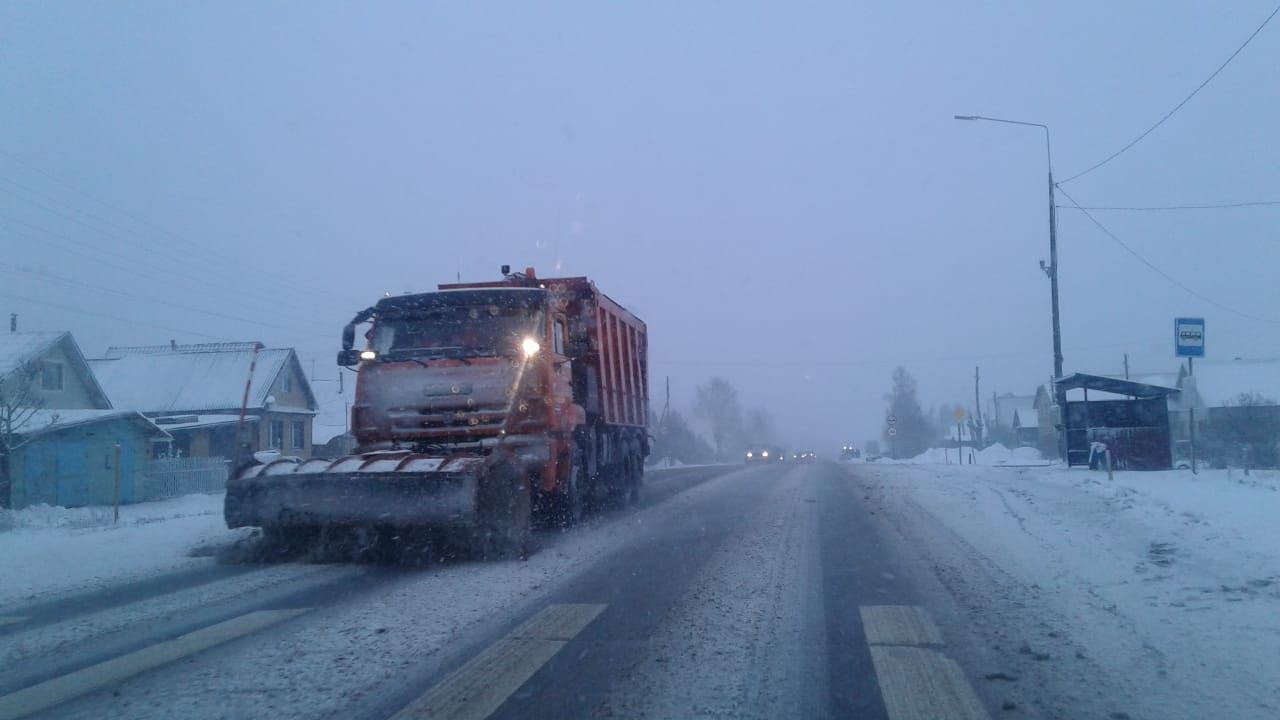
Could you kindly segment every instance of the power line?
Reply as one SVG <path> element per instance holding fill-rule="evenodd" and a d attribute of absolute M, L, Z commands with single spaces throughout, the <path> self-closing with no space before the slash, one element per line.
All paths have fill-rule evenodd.
<path fill-rule="evenodd" d="M 972 354 L 955 354 L 930 357 L 886 359 L 856 359 L 813 362 L 750 360 L 704 360 L 673 360 L 651 359 L 651 364 L 657 366 L 731 366 L 793 368 L 799 366 L 816 367 L 885 366 L 905 364 L 927 364 L 1000 360 L 1025 357 L 1037 357 L 1042 354 L 1036 350 L 1004 353 Z M 1168 343 L 1167 339 L 1143 340 L 1067 347 L 1065 351 L 1078 352 L 1127 348 L 1162 347 Z"/>
<path fill-rule="evenodd" d="M 1157 206 L 1078 206 L 1062 205 L 1056 206 L 1060 209 L 1102 211 L 1169 211 L 1240 208 L 1255 207 L 1280 206 L 1280 200 L 1274 201 L 1261 201 L 1213 204 L 1200 204 Z"/>
<path fill-rule="evenodd" d="M 201 244 L 182 237 L 141 217 L 126 209 L 108 202 L 22 159 L 13 153 L 0 148 L 0 157 L 4 157 L 17 164 L 99 205 L 114 211 L 155 233 L 187 246 L 202 253 L 209 258 L 225 264 L 236 273 L 254 272 L 277 283 L 283 283 L 281 278 L 271 276 L 264 272 L 237 268 L 224 257 L 211 251 Z M 118 228 L 119 226 L 98 216 L 8 178 L 0 178 L 5 182 L 33 194 L 53 201 L 73 209 L 77 213 L 91 217 Z M 305 287 L 299 284 L 284 282 L 326 301 L 336 302 L 331 295 Z"/>
<path fill-rule="evenodd" d="M 192 269 L 225 277 L 224 273 L 206 265 L 197 265 L 189 255 L 171 243 L 158 242 L 132 230 L 93 213 L 88 212 L 69 203 L 40 192 L 6 177 L 0 176 L 0 182 L 19 188 L 31 194 L 67 208 L 73 215 L 58 208 L 50 206 L 1 187 L 0 192 L 22 200 L 37 208 L 105 237 L 155 255 L 178 266 L 185 266 Z M 183 243 L 202 252 L 204 256 L 224 265 L 239 278 L 244 274 L 255 273 L 265 278 L 269 277 L 273 283 L 282 284 L 281 279 L 250 268 L 239 268 L 225 257 L 194 243 L 183 241 Z M 298 291 L 310 295 L 317 300 L 332 303 L 336 306 L 338 302 L 330 295 L 320 291 L 292 284 Z M 84 221 L 75 215 L 89 218 L 115 229 L 125 235 L 120 235 Z"/>
<path fill-rule="evenodd" d="M 0 296 L 23 301 L 65 311 L 119 321 L 134 325 L 138 325 L 215 340 L 227 342 L 232 342 L 236 339 L 226 337 L 197 332 L 189 329 L 181 329 L 150 323 L 132 318 L 124 318 L 117 316 L 68 306 L 36 299 L 25 296 L 4 291 L 0 291 Z"/>
<path fill-rule="evenodd" d="M 0 212 L 0 218 L 52 237 L 67 241 L 82 248 L 78 250 L 59 243 L 36 237 L 1 224 L 0 228 L 19 236 L 45 243 L 69 253 L 88 258 L 133 275 L 171 284 L 190 291 L 190 285 L 184 285 L 172 276 L 173 268 L 159 266 L 131 257 L 90 245 L 65 234 L 26 222 L 4 212 Z M 289 307 L 301 312 L 314 313 L 314 306 L 302 305 L 287 300 L 260 287 L 256 284 L 251 284 L 245 289 L 234 290 L 231 296 L 248 296 L 257 295 L 259 300 L 273 303 L 280 307 Z M 138 267 L 160 273 L 161 277 L 139 272 Z M 117 264 L 103 259 L 103 257 L 116 259 L 130 264 L 131 266 Z M 208 283 L 211 278 L 204 278 Z"/>
<path fill-rule="evenodd" d="M 1178 103 L 1155 123 L 1135 138 L 1108 156 L 1083 170 L 1063 180 L 1058 184 L 1064 184 L 1087 174 L 1111 161 L 1138 143 L 1170 118 L 1205 87 L 1237 57 L 1280 11 L 1280 6 L 1277 6 L 1237 49 L 1201 83 L 1188 95 Z"/>
<path fill-rule="evenodd" d="M 297 333 L 298 328 L 275 324 L 204 309 L 159 298 L 149 297 L 85 282 L 43 271 L 19 266 L 0 261 L 0 268 L 6 268 L 21 273 L 37 275 L 67 284 L 145 302 L 152 305 L 162 305 L 185 311 L 256 325 L 261 327 L 282 330 L 291 333 Z M 312 337 L 308 335 L 294 335 L 294 337 Z"/>
<path fill-rule="evenodd" d="M 1174 285 L 1195 297 L 1217 308 L 1238 316 L 1255 321 L 1273 324 L 1280 324 L 1280 319 L 1266 318 L 1254 315 L 1217 301 L 1191 288 L 1166 272 L 1151 262 L 1127 244 L 1083 207 L 1069 194 L 1059 186 L 1058 191 L 1070 200 L 1076 210 L 1080 211 L 1107 236 L 1127 252 L 1150 269 Z"/>

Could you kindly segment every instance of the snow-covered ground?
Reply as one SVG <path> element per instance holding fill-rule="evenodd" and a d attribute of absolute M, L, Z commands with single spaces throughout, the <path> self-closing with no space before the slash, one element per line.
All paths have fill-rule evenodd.
<path fill-rule="evenodd" d="M 994 669 L 993 682 L 1017 686 L 1020 698 L 1057 717 L 1204 718 L 1280 718 L 1280 474 L 1274 472 L 1206 471 L 1195 477 L 1187 471 L 1117 473 L 1112 482 L 1105 473 L 1057 467 L 1031 468 L 921 464 L 863 464 L 849 469 L 866 487 L 868 498 L 897 533 L 929 555 L 930 570 L 953 599 L 971 630 L 982 637 L 1003 666 Z"/>
<path fill-rule="evenodd" d="M 993 466 L 1016 466 L 1039 465 L 1047 466 L 1053 463 L 1044 459 L 1038 449 L 1027 447 L 1009 448 L 997 443 L 979 450 L 964 447 L 959 454 L 955 448 L 932 448 L 913 458 L 906 460 L 895 460 L 883 458 L 876 462 L 902 464 L 969 464 Z"/>
<path fill-rule="evenodd" d="M 0 590 L 0 606 L 58 593 L 85 590 L 121 583 L 160 573 L 210 563 L 209 558 L 193 557 L 203 545 L 228 543 L 238 535 L 227 530 L 223 518 L 223 496 L 197 494 L 170 500 L 122 506 L 117 524 L 111 508 L 63 508 L 44 505 L 15 510 L 0 510 Z"/>

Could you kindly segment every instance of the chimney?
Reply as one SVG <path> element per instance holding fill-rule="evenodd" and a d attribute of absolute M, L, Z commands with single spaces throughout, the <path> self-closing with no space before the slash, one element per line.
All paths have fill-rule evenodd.
<path fill-rule="evenodd" d="M 18 313 L 10 313 L 10 333 L 17 333 L 17 323 Z"/>
<path fill-rule="evenodd" d="M 177 348 L 176 340 L 172 339 L 171 339 L 170 343 L 171 351 L 172 351 L 176 352 Z"/>

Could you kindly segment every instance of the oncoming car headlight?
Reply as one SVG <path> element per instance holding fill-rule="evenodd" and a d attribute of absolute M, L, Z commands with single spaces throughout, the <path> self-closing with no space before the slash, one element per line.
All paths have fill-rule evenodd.
<path fill-rule="evenodd" d="M 541 348 L 540 343 L 535 339 L 531 337 L 526 337 L 521 344 L 521 349 L 526 357 L 531 357 L 537 354 Z"/>

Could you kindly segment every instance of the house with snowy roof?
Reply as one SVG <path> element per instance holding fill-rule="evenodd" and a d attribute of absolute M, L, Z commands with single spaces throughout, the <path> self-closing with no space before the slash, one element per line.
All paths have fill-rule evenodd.
<path fill-rule="evenodd" d="M 1000 395 L 993 395 L 988 403 L 984 418 L 988 426 L 991 439 L 1012 446 L 1020 446 L 1035 447 L 1039 441 L 1039 414 L 1035 406 L 1035 395 L 1018 395 L 1011 393 Z"/>
<path fill-rule="evenodd" d="M 13 324 L 9 333 L 0 335 L 0 507 L 18 508 L 41 503 L 68 507 L 133 502 L 142 498 L 146 465 L 157 443 L 169 441 L 168 434 L 137 412 L 113 408 L 70 332 L 18 332 Z"/>
<path fill-rule="evenodd" d="M 312 450 L 312 427 L 317 409 L 317 401 L 293 348 L 267 348 L 256 342 L 194 344 L 171 343 L 163 346 L 110 347 L 103 357 L 88 361 L 114 407 L 138 410 L 173 436 L 176 454 L 188 457 L 234 457 L 236 428 L 243 408 L 245 416 L 242 455 L 270 448 L 291 456 L 310 457 Z"/>
<path fill-rule="evenodd" d="M 1231 360 L 1198 359 L 1191 374 L 1184 366 L 1179 376 L 1179 386 L 1183 391 L 1185 406 L 1196 408 L 1196 425 L 1199 438 L 1197 453 L 1211 462 L 1220 465 L 1247 465 L 1257 467 L 1280 467 L 1280 359 L 1252 359 L 1236 358 Z"/>

